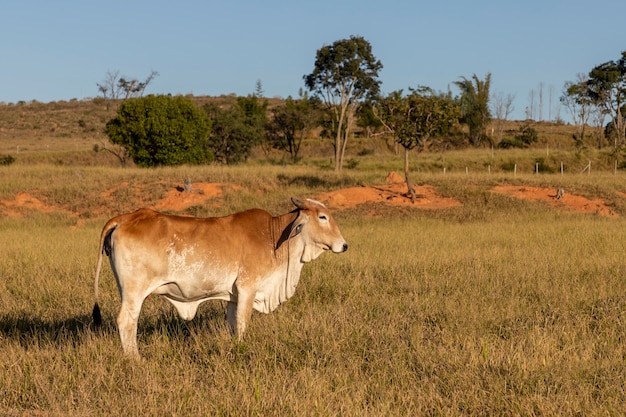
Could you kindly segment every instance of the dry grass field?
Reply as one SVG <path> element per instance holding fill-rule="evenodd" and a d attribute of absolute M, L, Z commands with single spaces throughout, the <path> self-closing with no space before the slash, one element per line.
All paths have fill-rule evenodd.
<path fill-rule="evenodd" d="M 325 254 L 305 268 L 295 296 L 269 316 L 255 313 L 244 342 L 235 342 L 226 331 L 223 302 L 205 303 L 191 323 L 179 319 L 169 304 L 156 297 L 146 300 L 139 325 L 139 345 L 143 360 L 136 363 L 123 357 L 115 323 L 120 298 L 108 266 L 100 283 L 105 328 L 97 332 L 92 329 L 93 277 L 100 228 L 109 216 L 141 205 L 154 207 L 172 199 L 171 191 L 188 174 L 201 183 L 231 184 L 181 211 L 190 215 L 219 215 L 257 205 L 277 214 L 289 209 L 289 195 L 318 197 L 369 182 L 385 186 L 385 171 L 336 175 L 315 168 L 259 166 L 172 168 L 149 170 L 38 165 L 1 167 L 0 223 L 0 413 L 14 416 L 191 415 L 622 415 L 626 396 L 626 288 L 624 255 L 626 202 L 623 174 L 561 175 L 416 175 L 420 183 L 431 185 L 441 197 L 453 198 L 461 204 L 452 208 L 428 209 L 375 201 L 333 211 L 351 250 L 341 255 Z M 495 192 L 493 186 L 506 183 L 542 188 L 563 186 L 568 194 L 603 199 L 616 216 L 577 212 Z M 30 204 L 11 205 L 19 193 L 28 193 Z"/>
<path fill-rule="evenodd" d="M 387 180 L 390 171 L 402 172 L 401 158 L 377 148 L 339 176 L 332 173 L 327 156 L 319 155 L 285 167 L 260 159 L 232 167 L 209 166 L 148 169 L 120 168 L 90 151 L 95 137 L 47 138 L 0 136 L 0 145 L 28 147 L 13 165 L 0 167 L 0 416 L 203 416 L 207 415 L 364 416 L 621 416 L 626 408 L 626 178 L 606 153 L 588 150 L 582 155 L 554 147 L 515 151 L 470 150 L 412 156 L 412 168 L 420 199 L 409 204 Z M 255 313 L 242 343 L 228 334 L 222 302 L 205 302 L 194 321 L 182 321 L 168 302 L 154 296 L 146 300 L 139 322 L 140 362 L 123 357 L 115 320 L 121 300 L 108 264 L 99 283 L 104 325 L 98 332 L 92 327 L 93 282 L 100 230 L 109 217 L 141 206 L 196 216 L 220 215 L 257 206 L 277 215 L 291 209 L 291 195 L 326 201 L 351 248 L 344 255 L 327 253 L 305 266 L 295 296 L 269 315 Z M 565 160 L 566 172 L 532 173 L 538 157 L 552 169 Z M 175 191 L 189 175 L 199 189 L 189 195 Z M 554 198 L 557 187 L 566 190 L 563 200 Z M 77 150 L 64 149 L 62 145 L 79 143 Z M 511 161 L 520 165 L 516 173 L 509 171 Z M 591 159 L 592 171 L 579 173 Z M 374 146 L 357 140 L 354 146 Z"/>

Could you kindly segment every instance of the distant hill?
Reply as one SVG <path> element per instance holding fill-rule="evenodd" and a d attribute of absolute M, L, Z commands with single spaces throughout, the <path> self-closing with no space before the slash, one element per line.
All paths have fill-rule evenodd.
<path fill-rule="evenodd" d="M 51 152 L 71 149 L 84 151 L 92 149 L 95 144 L 108 142 L 107 136 L 103 133 L 106 122 L 115 116 L 116 109 L 120 101 L 105 100 L 101 97 L 87 100 L 76 100 L 45 103 L 37 102 L 10 104 L 0 104 L 0 154 L 34 151 L 46 151 Z M 532 146 L 562 149 L 573 149 L 574 145 L 572 135 L 575 131 L 574 126 L 547 122 L 531 122 L 538 134 L 539 142 Z M 189 97 L 200 106 L 210 101 L 231 105 L 236 99 L 235 95 L 214 97 Z M 513 137 L 524 121 L 504 121 L 503 126 L 503 136 Z M 487 135 L 495 135 L 497 130 L 496 121 L 487 131 Z M 269 99 L 270 107 L 280 103 L 282 99 L 273 98 Z M 588 146 L 594 146 L 590 137 Z"/>

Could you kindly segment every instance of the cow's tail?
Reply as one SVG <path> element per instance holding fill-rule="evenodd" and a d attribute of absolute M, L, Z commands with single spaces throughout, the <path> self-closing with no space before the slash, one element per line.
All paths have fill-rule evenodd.
<path fill-rule="evenodd" d="M 103 262 L 103 255 L 105 252 L 107 256 L 111 256 L 111 235 L 120 223 L 115 219 L 111 219 L 104 227 L 101 234 L 98 257 L 95 275 L 94 286 L 94 291 L 95 301 L 92 313 L 94 324 L 97 328 L 101 325 L 102 319 L 98 301 L 99 297 L 99 278 Z"/>

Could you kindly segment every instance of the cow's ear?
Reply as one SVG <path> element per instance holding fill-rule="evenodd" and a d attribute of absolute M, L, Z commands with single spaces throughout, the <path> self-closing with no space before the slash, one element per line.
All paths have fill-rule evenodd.
<path fill-rule="evenodd" d="M 292 197 L 291 200 L 292 202 L 298 209 L 303 210 L 307 209 L 308 208 L 306 203 L 294 197 Z"/>
<path fill-rule="evenodd" d="M 290 239 L 296 236 L 302 232 L 303 227 L 308 221 L 308 216 L 302 213 L 300 213 L 293 223 L 292 223 L 288 238 Z"/>

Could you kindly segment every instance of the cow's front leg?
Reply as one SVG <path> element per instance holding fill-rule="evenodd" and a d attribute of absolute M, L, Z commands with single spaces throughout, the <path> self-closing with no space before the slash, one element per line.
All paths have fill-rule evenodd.
<path fill-rule="evenodd" d="M 229 301 L 227 307 L 227 320 L 231 333 L 236 334 L 239 341 L 242 340 L 247 326 L 251 318 L 255 294 L 255 291 L 250 291 L 244 288 L 238 288 L 237 295 L 237 301 L 236 302 Z"/>

